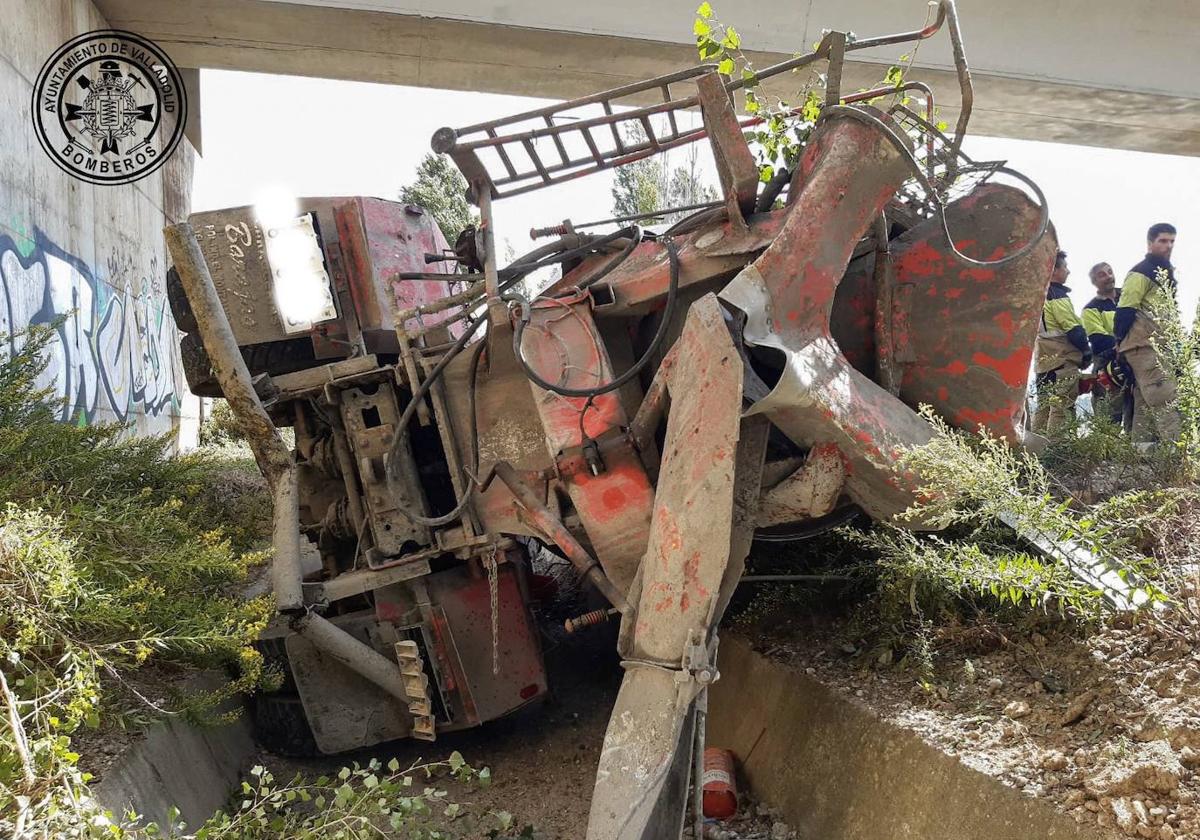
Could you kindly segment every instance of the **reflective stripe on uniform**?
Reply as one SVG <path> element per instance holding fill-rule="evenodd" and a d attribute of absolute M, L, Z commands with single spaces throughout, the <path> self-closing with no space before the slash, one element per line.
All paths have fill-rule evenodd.
<path fill-rule="evenodd" d="M 1039 335 L 1045 338 L 1063 336 L 1074 327 L 1082 325 L 1068 297 L 1045 300 L 1042 316 L 1042 330 Z"/>

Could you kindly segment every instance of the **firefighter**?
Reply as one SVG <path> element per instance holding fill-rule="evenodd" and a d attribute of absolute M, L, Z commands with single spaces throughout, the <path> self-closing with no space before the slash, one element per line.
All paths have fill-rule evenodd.
<path fill-rule="evenodd" d="M 1118 350 L 1132 374 L 1134 403 L 1133 436 L 1135 442 L 1146 443 L 1153 440 L 1156 429 L 1158 442 L 1174 442 L 1180 438 L 1182 420 L 1175 404 L 1177 388 L 1174 371 L 1164 365 L 1151 340 L 1158 330 L 1154 317 L 1161 317 L 1161 308 L 1174 306 L 1177 280 L 1170 259 L 1176 239 L 1176 228 L 1168 223 L 1158 223 L 1149 228 L 1147 236 L 1148 254 L 1127 275 L 1123 284 L 1114 319 L 1114 333 Z"/>
<path fill-rule="evenodd" d="M 1070 273 L 1067 264 L 1067 254 L 1060 250 L 1056 255 L 1054 267 L 1046 295 L 1036 347 L 1035 365 L 1038 399 L 1032 430 L 1041 435 L 1057 426 L 1066 415 L 1074 413 L 1074 404 L 1078 394 L 1079 371 L 1092 363 L 1092 352 L 1084 329 L 1072 306 L 1065 282 Z"/>
<path fill-rule="evenodd" d="M 1132 419 L 1132 393 L 1123 363 L 1117 359 L 1114 320 L 1121 289 L 1116 287 L 1114 271 L 1108 262 L 1099 262 L 1090 269 L 1089 277 L 1098 294 L 1082 308 L 1081 320 L 1092 350 L 1097 381 L 1092 391 L 1095 416 L 1103 416 L 1106 412 L 1113 423 L 1128 430 Z"/>

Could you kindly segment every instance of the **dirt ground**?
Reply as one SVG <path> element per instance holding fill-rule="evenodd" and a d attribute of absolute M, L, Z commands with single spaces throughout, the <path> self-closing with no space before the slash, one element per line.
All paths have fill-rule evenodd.
<path fill-rule="evenodd" d="M 310 777 L 327 774 L 351 762 L 365 763 L 373 757 L 385 762 L 394 757 L 403 765 L 444 760 L 456 750 L 475 768 L 489 767 L 492 781 L 488 787 L 445 785 L 453 800 L 463 805 L 464 817 L 438 824 L 450 837 L 486 837 L 499 823 L 491 816 L 502 811 L 512 814 L 512 835 L 538 840 L 580 840 L 585 836 L 594 776 L 609 714 L 623 675 L 615 652 L 615 625 L 569 637 L 550 638 L 546 658 L 553 696 L 547 701 L 476 729 L 443 735 L 433 744 L 407 740 L 343 756 L 309 760 L 289 759 L 262 751 L 256 760 L 281 779 L 300 773 Z M 795 834 L 768 809 L 744 797 L 737 817 L 728 823 L 708 822 L 703 836 L 709 840 L 795 840 Z M 683 836 L 693 837 L 690 826 Z"/>
<path fill-rule="evenodd" d="M 1200 838 L 1200 664 L 1195 617 L 1196 589 L 1181 590 L 1182 609 L 1119 618 L 1096 634 L 1083 634 L 1049 620 L 1020 631 L 986 623 L 943 628 L 937 638 L 936 671 L 926 680 L 891 663 L 889 652 L 874 650 L 856 635 L 848 618 L 806 618 L 792 611 L 760 613 L 743 623 L 741 632 L 754 639 L 757 650 L 801 668 L 977 770 L 994 776 L 1027 795 L 1050 800 L 1082 825 L 1095 827 L 1101 837 Z"/>
<path fill-rule="evenodd" d="M 492 782 L 487 788 L 450 786 L 452 797 L 474 815 L 505 811 L 511 814 L 517 830 L 532 825 L 530 836 L 542 840 L 578 840 L 584 836 L 594 774 L 609 713 L 622 677 L 609 633 L 599 628 L 559 641 L 546 655 L 552 698 L 476 729 L 441 735 L 435 743 L 403 741 L 344 756 L 307 760 L 286 759 L 263 752 L 258 760 L 280 779 L 300 772 L 311 777 L 327 773 L 353 761 L 364 763 L 373 757 L 386 762 L 395 756 L 402 765 L 447 759 L 453 751 L 459 751 L 471 766 L 490 769 Z M 486 836 L 486 826 L 496 824 L 481 818 L 477 829 L 465 823 L 451 828 L 457 836 Z"/>

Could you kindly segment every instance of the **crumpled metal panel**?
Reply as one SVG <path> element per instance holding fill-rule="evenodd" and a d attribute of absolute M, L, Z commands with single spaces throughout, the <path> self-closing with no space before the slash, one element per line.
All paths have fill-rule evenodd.
<path fill-rule="evenodd" d="M 833 510 L 845 481 L 846 469 L 840 450 L 833 444 L 819 444 L 811 449 L 804 465 L 762 494 L 757 519 L 757 527 L 767 527 L 821 517 Z"/>
<path fill-rule="evenodd" d="M 603 451 L 604 469 L 596 476 L 584 468 L 559 473 L 588 537 L 597 559 L 618 589 L 627 592 L 646 549 L 654 491 L 641 460 L 629 442 L 618 439 L 629 422 L 618 390 L 589 399 L 584 397 L 564 397 L 529 382 L 544 430 L 546 449 L 553 459 L 565 452 L 577 451 L 583 442 L 583 430 L 593 439 L 607 443 Z M 572 297 L 540 299 L 533 304 L 530 323 L 523 335 L 522 354 L 528 364 L 543 379 L 561 386 L 578 389 L 605 384 L 613 378 L 612 365 L 591 313 L 588 294 L 580 293 Z"/>
<path fill-rule="evenodd" d="M 830 332 L 830 316 L 836 290 L 856 244 L 908 175 L 908 166 L 899 151 L 872 126 L 843 115 L 824 120 L 807 147 L 801 166 L 807 178 L 782 231 L 770 247 L 719 294 L 723 301 L 747 315 L 743 334 L 748 344 L 782 353 L 782 372 L 770 392 L 748 411 L 764 414 L 797 444 L 807 448 L 832 442 L 845 456 L 848 495 L 873 518 L 887 520 L 906 510 L 916 500 L 918 477 L 898 471 L 894 461 L 903 448 L 924 444 L 931 438 L 931 428 L 909 407 L 854 368 L 841 353 Z"/>
<path fill-rule="evenodd" d="M 606 840 L 676 836 L 682 810 L 667 813 L 655 804 L 680 798 L 662 795 L 686 772 L 690 750 L 688 709 L 700 687 L 679 669 L 691 641 L 704 645 L 723 605 L 722 586 L 729 566 L 743 561 L 749 540 L 742 540 L 736 499 L 743 367 L 714 294 L 693 303 L 682 333 L 663 366 L 672 397 L 649 542 L 641 565 L 635 612 L 622 620 L 622 651 L 627 670 L 607 730 L 599 764 L 589 820 L 588 840 Z M 757 467 L 761 471 L 762 447 L 757 450 Z"/>

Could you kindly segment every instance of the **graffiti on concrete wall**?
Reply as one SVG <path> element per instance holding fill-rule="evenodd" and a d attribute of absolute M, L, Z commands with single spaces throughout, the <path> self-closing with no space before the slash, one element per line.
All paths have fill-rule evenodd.
<path fill-rule="evenodd" d="M 41 231 L 34 230 L 33 236 L 19 242 L 0 234 L 0 354 L 19 349 L 23 339 L 20 332 L 30 325 L 59 323 L 48 349 L 48 363 L 41 386 L 50 388 L 61 405 L 61 419 L 88 422 L 106 421 L 129 422 L 141 415 L 152 418 L 178 416 L 182 389 L 176 330 L 162 286 L 157 256 L 151 256 L 148 263 L 115 249 L 103 263 L 104 275 L 98 277 L 87 264 L 52 243 Z"/>

